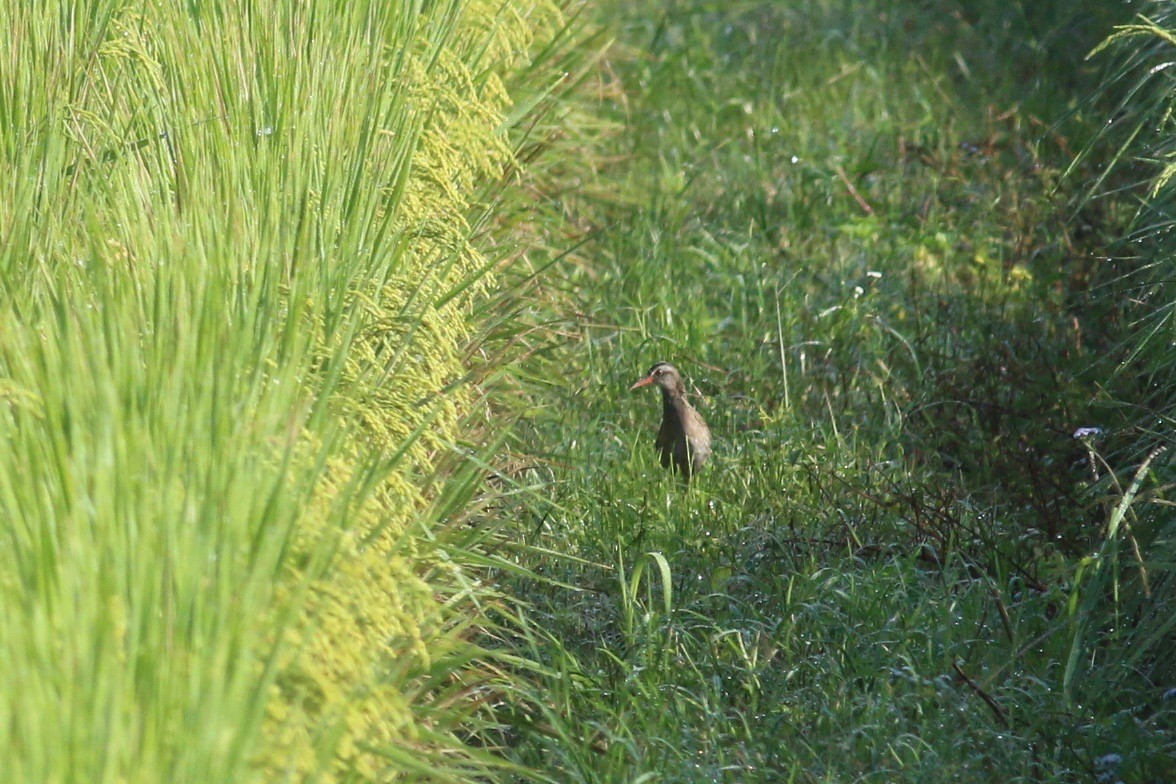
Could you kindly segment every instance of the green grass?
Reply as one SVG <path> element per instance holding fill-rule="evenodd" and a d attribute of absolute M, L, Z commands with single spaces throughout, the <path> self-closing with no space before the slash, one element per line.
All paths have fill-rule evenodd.
<path fill-rule="evenodd" d="M 1110 523 L 1122 532 L 1108 537 L 1099 550 L 1100 561 L 1087 570 L 1080 624 L 1072 659 L 1076 660 L 1105 619 L 1130 619 L 1117 638 L 1132 661 L 1160 671 L 1169 683 L 1176 675 L 1176 662 L 1172 658 L 1174 583 L 1171 575 L 1176 554 L 1176 523 L 1167 494 L 1174 478 L 1172 422 L 1176 421 L 1176 378 L 1172 375 L 1173 303 L 1170 228 L 1173 203 L 1171 110 L 1173 94 L 1171 78 L 1165 75 L 1172 51 L 1172 30 L 1176 23 L 1168 3 L 1150 2 L 1103 43 L 1094 55 L 1111 65 L 1099 92 L 1115 108 L 1099 139 L 1116 153 L 1089 192 L 1092 201 L 1122 198 L 1104 177 L 1123 181 L 1138 207 L 1121 242 L 1114 249 L 1120 276 L 1112 285 L 1113 295 L 1130 303 L 1128 333 L 1117 354 L 1116 376 L 1133 378 L 1141 391 L 1135 399 L 1118 401 L 1132 425 L 1128 436 L 1104 452 L 1112 466 L 1122 466 L 1117 475 L 1106 474 L 1101 481 L 1123 499 L 1116 504 Z M 1123 561 L 1144 561 L 1145 569 L 1121 573 Z"/>
<path fill-rule="evenodd" d="M 551 781 L 1088 781 L 1095 773 L 1149 783 L 1167 775 L 1174 744 L 1170 518 L 1164 516 L 1171 451 L 1140 467 L 1172 422 L 1164 234 L 1172 184 L 1137 214 L 1132 180 L 1153 178 L 1167 159 L 1166 41 L 1157 26 L 1120 39 L 1119 60 L 1083 59 L 1114 22 L 1108 2 L 641 0 L 584 7 L 618 42 L 592 70 L 601 37 L 564 29 L 545 3 L 192 3 L 168 8 L 98 1 L 0 7 L 0 225 L 0 781 L 73 782 L 504 780 L 525 766 Z M 652 448 L 658 402 L 625 389 L 657 358 L 676 361 L 717 436 L 710 468 L 689 489 L 660 470 Z M 1104 262 L 1130 224 L 1147 288 Z M 491 459 L 510 415 L 521 415 L 509 460 Z M 1110 113 L 1127 133 L 1108 149 L 1097 131 Z M 1118 151 L 1156 159 L 1135 170 L 1106 166 Z M 1081 425 L 1107 431 L 1088 445 L 1070 436 Z M 1150 588 L 1136 565 L 1136 540 L 1149 562 Z M 1109 69 L 1102 103 L 1086 99 Z"/>
<path fill-rule="evenodd" d="M 210 782 L 434 778 L 462 782 L 487 774 L 487 758 L 467 744 L 475 689 L 486 678 L 466 630 L 481 594 L 443 546 L 451 537 L 440 520 L 476 477 L 460 473 L 456 488 L 438 474 L 473 395 L 459 386 L 471 298 L 485 286 L 484 259 L 470 242 L 474 189 L 499 177 L 508 159 L 506 101 L 499 80 L 522 68 L 531 35 L 551 35 L 556 13 L 542 3 L 196 3 L 157 5 L 98 0 L 66 4 L 5 4 L 0 10 L 0 254 L 0 519 L 0 780 L 7 782 Z"/>
<path fill-rule="evenodd" d="M 1087 781 L 1101 756 L 1122 755 L 1115 774 L 1125 781 L 1156 781 L 1174 752 L 1173 704 L 1162 700 L 1166 656 L 1121 664 L 1121 631 L 1109 623 L 1075 646 L 1075 556 L 1098 541 L 1110 513 L 1074 429 L 1098 425 L 1122 442 L 1130 422 L 1119 403 L 1140 398 L 1135 381 L 1105 372 L 1125 333 L 1125 303 L 1104 293 L 1113 275 L 1100 256 L 1129 216 L 1129 205 L 1078 199 L 1101 159 L 1062 179 L 1075 153 L 1090 141 L 1100 110 L 1085 99 L 1100 74 L 1080 59 L 1110 28 L 1107 16 L 1057 5 L 998 7 L 966 2 L 931 11 L 918 2 L 683 2 L 606 5 L 601 16 L 617 17 L 618 42 L 601 73 L 588 166 L 564 171 L 560 206 L 583 234 L 560 295 L 577 315 L 561 326 L 566 345 L 539 353 L 530 371 L 537 403 L 521 427 L 520 451 L 544 458 L 543 467 L 521 473 L 541 491 L 511 506 L 519 552 L 538 578 L 511 578 L 525 623 L 516 645 L 542 667 L 531 699 L 508 716 L 513 757 L 556 781 Z M 678 363 L 717 440 L 713 463 L 688 490 L 659 470 L 652 447 L 660 405 L 625 388 L 660 358 Z"/>

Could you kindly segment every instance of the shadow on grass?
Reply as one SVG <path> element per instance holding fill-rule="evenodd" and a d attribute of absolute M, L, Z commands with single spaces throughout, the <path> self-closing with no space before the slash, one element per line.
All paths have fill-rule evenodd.
<path fill-rule="evenodd" d="M 1064 615 L 1073 568 L 1068 558 L 1096 537 L 1107 510 L 1089 501 L 1090 460 L 1074 429 L 1120 425 L 1100 399 L 1131 397 L 1131 386 L 1110 388 L 1102 360 L 1121 341 L 1120 304 L 1101 295 L 1103 249 L 1124 219 L 1113 201 L 1073 213 L 1083 181 L 1061 176 L 1092 132 L 1087 94 L 1100 75 L 1079 60 L 1106 31 L 1102 6 L 812 2 L 787 4 L 690 2 L 617 4 L 619 44 L 603 75 L 601 112 L 612 124 L 563 198 L 591 236 L 580 264 L 569 268 L 574 338 L 536 374 L 549 382 L 523 432 L 523 450 L 549 458 L 553 481 L 513 509 L 519 543 L 548 552 L 533 562 L 538 581 L 515 584 L 528 625 L 519 646 L 548 669 L 532 702 L 512 717 L 515 755 L 560 781 L 684 781 L 1007 780 L 1070 781 L 1107 753 L 1125 754 L 1135 775 L 1153 775 L 1170 749 L 1171 708 L 1134 723 L 1130 711 L 1155 702 L 1145 677 L 1110 695 L 1082 689 L 1082 706 L 1063 699 L 1058 688 L 1069 649 Z M 651 447 L 659 413 L 654 402 L 623 392 L 642 369 L 664 358 L 685 370 L 718 443 L 711 466 L 687 491 L 659 470 Z M 666 569 L 635 569 L 654 552 Z"/>

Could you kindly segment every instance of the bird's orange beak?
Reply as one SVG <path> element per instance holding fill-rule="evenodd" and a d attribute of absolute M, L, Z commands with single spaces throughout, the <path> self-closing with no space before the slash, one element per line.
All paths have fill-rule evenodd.
<path fill-rule="evenodd" d="M 637 389 L 654 383 L 653 375 L 649 375 L 632 385 L 629 389 L 630 392 Z"/>

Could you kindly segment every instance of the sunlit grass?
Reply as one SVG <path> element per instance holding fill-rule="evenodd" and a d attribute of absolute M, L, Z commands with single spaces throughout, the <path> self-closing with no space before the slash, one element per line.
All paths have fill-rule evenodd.
<path fill-rule="evenodd" d="M 509 159 L 504 85 L 559 24 L 559 13 L 545 3 L 194 3 L 149 7 L 98 0 L 71 4 L 6 4 L 0 11 L 0 170 L 0 505 L 5 543 L 0 554 L 0 780 L 16 782 L 199 782 L 386 779 L 427 773 L 443 780 L 470 780 L 488 770 L 486 756 L 465 743 L 478 727 L 472 693 L 483 680 L 467 627 L 480 591 L 443 547 L 451 538 L 440 525 L 477 477 L 435 475 L 468 423 L 471 393 L 461 385 L 471 302 L 489 281 L 467 220 Z"/>

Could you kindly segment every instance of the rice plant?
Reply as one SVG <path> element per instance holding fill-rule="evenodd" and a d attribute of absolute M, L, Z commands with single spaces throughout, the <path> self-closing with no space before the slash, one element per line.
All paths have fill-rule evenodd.
<path fill-rule="evenodd" d="M 479 675 L 467 625 L 478 591 L 439 545 L 436 527 L 453 491 L 425 490 L 470 412 L 461 353 L 475 331 L 469 306 L 488 287 L 488 261 L 471 242 L 474 199 L 512 158 L 503 127 L 512 106 L 503 84 L 559 31 L 561 14 L 552 5 L 492 2 L 206 3 L 166 6 L 96 0 L 81 3 L 5 5 L 0 16 L 6 46 L 0 71 L 0 291 L 0 509 L 5 520 L 0 621 L 0 777 L 6 781 L 197 782 L 419 778 L 466 781 L 486 771 L 487 758 L 467 744 Z"/>

